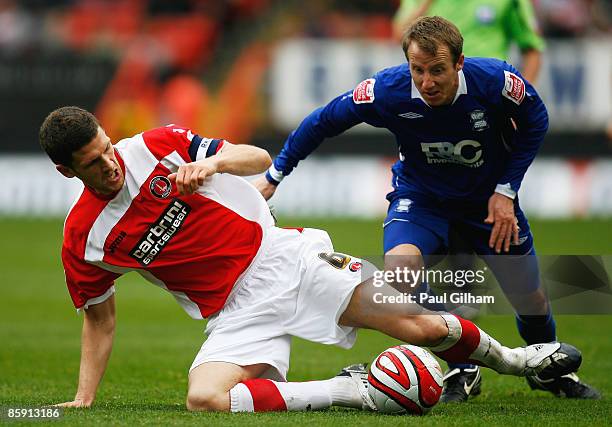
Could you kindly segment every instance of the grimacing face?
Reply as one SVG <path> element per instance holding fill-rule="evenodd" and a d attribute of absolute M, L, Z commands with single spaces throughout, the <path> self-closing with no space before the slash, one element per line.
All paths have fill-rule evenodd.
<path fill-rule="evenodd" d="M 72 166 L 56 165 L 57 170 L 65 176 L 70 178 L 75 177 L 79 178 L 84 184 L 91 188 L 96 192 L 103 195 L 109 195 L 114 193 L 122 188 L 124 181 L 124 175 L 116 157 L 114 148 L 109 138 L 101 127 L 98 127 L 98 132 L 92 141 L 72 154 Z"/>
<path fill-rule="evenodd" d="M 421 49 L 416 42 L 411 42 L 408 47 L 407 54 L 412 77 L 417 88 L 424 100 L 431 106 L 438 106 L 447 105 L 452 103 L 456 94 L 459 84 L 459 79 L 458 72 L 463 68 L 464 58 L 463 53 L 459 58 L 458 63 L 454 63 L 449 49 L 445 44 L 441 44 L 438 48 L 436 54 L 432 55 Z"/>

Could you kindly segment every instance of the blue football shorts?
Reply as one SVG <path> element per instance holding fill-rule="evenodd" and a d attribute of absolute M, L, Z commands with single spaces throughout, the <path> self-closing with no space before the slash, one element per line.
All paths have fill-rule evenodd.
<path fill-rule="evenodd" d="M 385 253 L 400 244 L 412 244 L 419 248 L 425 259 L 427 265 L 427 255 L 443 255 L 449 253 L 450 235 L 461 240 L 463 248 L 481 257 L 491 268 L 504 292 L 532 292 L 540 287 L 538 263 L 535 254 L 533 238 L 528 221 L 520 207 L 517 198 L 514 203 L 515 211 L 519 227 L 519 245 L 512 243 L 509 252 L 504 254 L 516 257 L 497 257 L 494 248 L 490 248 L 488 243 L 493 225 L 483 223 L 488 214 L 488 201 L 441 201 L 428 195 L 412 194 L 397 196 L 392 194 L 388 197 L 390 201 L 387 217 L 384 222 L 383 245 Z M 517 281 L 519 270 L 521 279 Z"/>

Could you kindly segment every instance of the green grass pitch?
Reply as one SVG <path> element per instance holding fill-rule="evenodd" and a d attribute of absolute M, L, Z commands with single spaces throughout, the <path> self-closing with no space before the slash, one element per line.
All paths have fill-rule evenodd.
<path fill-rule="evenodd" d="M 88 410 L 67 410 L 60 424 L 99 425 L 273 425 L 284 426 L 300 424 L 340 426 L 353 425 L 470 425 L 610 425 L 612 414 L 612 316 L 557 316 L 559 338 L 579 346 L 585 359 L 579 375 L 605 393 L 602 401 L 575 401 L 559 399 L 542 392 L 530 392 L 524 380 L 500 376 L 488 371 L 484 373 L 483 394 L 464 405 L 438 405 L 427 417 L 391 416 L 337 409 L 313 413 L 252 414 L 208 414 L 187 412 L 184 406 L 188 367 L 203 341 L 204 323 L 190 320 L 170 295 L 145 282 L 133 273 L 117 281 L 117 327 L 114 350 L 94 407 Z M 64 283 L 60 257 L 62 220 L 31 220 L 0 218 L 0 258 L 2 282 L 0 288 L 0 404 L 5 415 L 7 407 L 34 407 L 73 399 L 76 388 L 79 360 L 81 318 L 75 314 Z M 356 346 L 348 351 L 294 339 L 289 380 L 299 381 L 330 377 L 347 364 L 371 359 L 394 341 L 372 331 L 361 331 Z M 534 222 L 533 228 L 540 253 L 557 254 L 612 253 L 612 220 Z M 381 221 L 282 219 L 281 226 L 304 225 L 328 229 L 337 250 L 363 256 L 381 253 Z M 477 321 L 479 325 L 513 347 L 522 344 L 510 316 L 485 316 Z"/>

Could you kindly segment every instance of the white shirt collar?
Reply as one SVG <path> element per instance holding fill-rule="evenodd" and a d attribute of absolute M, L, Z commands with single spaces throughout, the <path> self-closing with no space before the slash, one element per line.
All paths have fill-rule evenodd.
<path fill-rule="evenodd" d="M 457 91 L 453 100 L 452 104 L 454 104 L 460 95 L 467 94 L 467 86 L 463 70 L 459 70 L 458 73 L 459 79 L 459 83 Z M 411 77 L 411 86 L 412 84 L 411 95 L 412 99 L 417 98 L 422 100 L 425 104 L 429 106 L 420 93 L 415 84 L 413 79 Z"/>

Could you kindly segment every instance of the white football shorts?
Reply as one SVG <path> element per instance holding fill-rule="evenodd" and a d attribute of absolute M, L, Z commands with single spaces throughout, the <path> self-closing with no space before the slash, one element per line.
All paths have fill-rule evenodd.
<path fill-rule="evenodd" d="M 334 258 L 319 254 L 332 253 L 333 247 L 328 234 L 322 230 L 306 229 L 302 231 L 274 227 L 267 230 L 264 239 L 265 246 L 241 279 L 236 284 L 223 309 L 209 318 L 206 330 L 207 337 L 189 371 L 205 362 L 219 361 L 233 363 L 242 366 L 263 363 L 273 366 L 264 376 L 271 379 L 285 381 L 289 365 L 291 336 L 295 336 L 315 342 L 349 348 L 353 345 L 356 337 L 355 328 L 338 325 L 338 320 L 346 308 L 356 286 L 366 279 L 364 271 L 372 272 L 375 268 L 370 264 L 362 267 L 362 259 L 339 255 Z"/>

